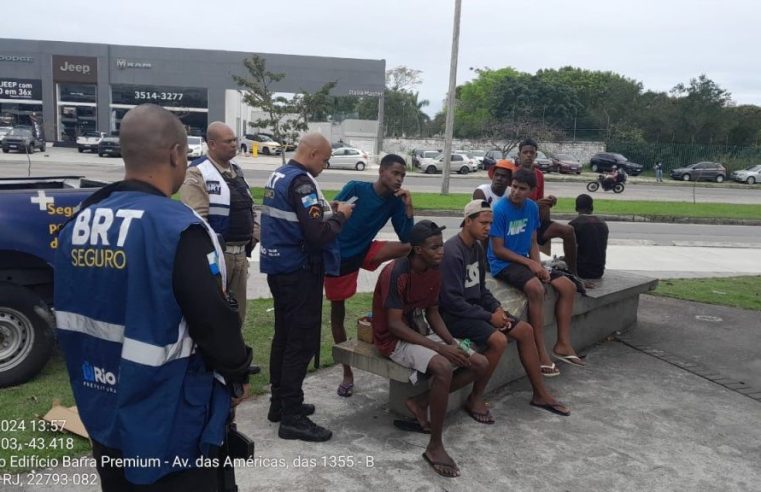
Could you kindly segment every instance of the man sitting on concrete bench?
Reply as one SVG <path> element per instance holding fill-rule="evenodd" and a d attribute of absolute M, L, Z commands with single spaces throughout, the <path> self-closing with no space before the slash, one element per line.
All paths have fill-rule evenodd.
<path fill-rule="evenodd" d="M 493 276 L 524 292 L 528 301 L 528 321 L 532 325 L 537 349 L 540 357 L 542 374 L 549 377 L 558 375 L 560 371 L 551 360 L 544 343 L 543 327 L 544 323 L 543 307 L 546 283 L 553 286 L 558 295 L 555 311 L 557 327 L 557 341 L 553 349 L 553 358 L 574 366 L 583 366 L 584 362 L 575 352 L 570 339 L 570 327 L 576 290 L 574 283 L 562 275 L 552 275 L 541 264 L 537 242 L 537 233 L 540 223 L 538 205 L 529 197 L 536 187 L 535 173 L 531 170 L 523 168 L 515 172 L 507 199 L 500 200 L 493 210 L 493 222 L 490 232 L 490 245 L 487 254 Z"/>
<path fill-rule="evenodd" d="M 533 388 L 533 396 L 529 404 L 563 416 L 571 415 L 569 409 L 552 397 L 545 387 L 531 325 L 505 312 L 486 286 L 485 281 L 485 256 L 482 243 L 488 236 L 493 216 L 491 208 L 486 200 L 473 200 L 465 206 L 464 217 L 459 234 L 447 240 L 444 246 L 444 258 L 439 269 L 442 277 L 442 287 L 439 296 L 441 315 L 451 334 L 460 339 L 471 339 L 484 354 L 489 362 L 487 376 L 475 382 L 472 395 L 480 402 L 487 383 L 507 346 L 507 337 L 515 339 L 518 344 L 519 355 Z M 470 415 L 481 423 L 493 423 L 494 419 L 486 406 L 480 412 L 471 406 Z"/>
<path fill-rule="evenodd" d="M 437 268 L 443 257 L 442 228 L 427 219 L 415 224 L 408 238 L 412 249 L 409 256 L 397 259 L 385 266 L 378 279 L 374 293 L 372 325 L 374 343 L 382 355 L 405 367 L 430 375 L 430 390 L 405 402 L 406 407 L 416 418 L 420 431 L 431 435 L 423 457 L 439 475 L 446 477 L 460 476 L 459 468 L 445 450 L 442 439 L 443 426 L 450 391 L 457 390 L 474 380 L 479 381 L 487 375 L 488 362 L 482 354 L 474 353 L 469 356 L 448 331 L 438 311 L 438 301 L 441 278 Z M 470 409 L 483 409 L 483 402 L 470 398 Z M 436 334 L 428 335 L 428 323 Z M 468 368 L 453 374 L 453 368 Z"/>

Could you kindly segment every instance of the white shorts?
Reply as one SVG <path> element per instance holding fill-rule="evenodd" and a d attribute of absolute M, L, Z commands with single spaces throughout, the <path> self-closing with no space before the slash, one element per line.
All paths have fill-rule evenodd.
<path fill-rule="evenodd" d="M 389 357 L 391 360 L 404 367 L 414 369 L 421 373 L 426 373 L 430 360 L 438 353 L 430 349 L 421 345 L 406 342 L 402 340 L 398 340 L 395 348 Z M 434 342 L 444 344 L 444 342 L 437 334 L 432 334 L 425 337 Z"/>

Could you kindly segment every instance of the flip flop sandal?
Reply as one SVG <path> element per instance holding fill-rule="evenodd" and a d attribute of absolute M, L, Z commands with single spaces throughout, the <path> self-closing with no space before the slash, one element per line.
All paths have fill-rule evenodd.
<path fill-rule="evenodd" d="M 345 397 L 351 397 L 353 394 L 353 387 L 354 387 L 353 383 L 343 384 L 343 383 L 338 386 L 337 392 L 338 396 Z"/>
<path fill-rule="evenodd" d="M 562 416 L 570 416 L 570 411 L 564 412 L 558 409 L 559 406 L 566 406 L 559 402 L 555 404 L 548 404 L 550 403 L 542 404 L 538 404 L 530 401 L 530 405 L 539 408 L 543 409 L 555 414 Z"/>
<path fill-rule="evenodd" d="M 560 375 L 560 371 L 554 363 L 550 365 L 540 365 L 541 372 L 544 377 L 555 377 Z"/>
<path fill-rule="evenodd" d="M 422 455 L 425 460 L 433 469 L 437 474 L 445 478 L 456 478 L 460 476 L 460 472 L 457 466 L 453 462 L 452 464 L 434 461 L 429 458 L 425 451 Z M 438 469 L 437 467 L 442 467 L 446 469 L 451 470 L 454 474 L 449 475 Z"/>
<path fill-rule="evenodd" d="M 425 434 L 431 434 L 431 431 L 423 428 L 417 420 L 412 419 L 406 420 L 402 419 L 398 419 L 393 421 L 393 425 L 397 428 L 404 431 L 411 432 L 415 432 Z"/>
<path fill-rule="evenodd" d="M 553 351 L 552 356 L 557 360 L 573 366 L 580 367 L 584 367 L 586 366 L 581 362 L 587 357 L 583 355 L 581 356 L 575 355 L 564 355 L 558 354 Z"/>
<path fill-rule="evenodd" d="M 465 408 L 466 413 L 476 421 L 482 424 L 491 425 L 495 423 L 496 421 L 488 408 L 486 412 L 481 413 L 473 411 L 467 408 Z"/>

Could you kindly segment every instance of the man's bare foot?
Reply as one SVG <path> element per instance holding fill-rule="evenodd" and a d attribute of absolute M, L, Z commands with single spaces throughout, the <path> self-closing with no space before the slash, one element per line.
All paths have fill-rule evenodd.
<path fill-rule="evenodd" d="M 446 452 L 443 447 L 436 449 L 429 448 L 423 453 L 423 457 L 439 475 L 449 478 L 460 477 L 460 470 L 454 461 Z"/>
<path fill-rule="evenodd" d="M 487 424 L 492 424 L 496 422 L 486 403 L 480 398 L 474 398 L 472 393 L 467 399 L 464 405 L 465 411 L 475 420 L 480 423 Z"/>
<path fill-rule="evenodd" d="M 413 416 L 418 422 L 423 430 L 430 432 L 430 424 L 428 420 L 428 416 L 427 407 L 423 408 L 413 399 L 415 398 L 411 398 L 405 401 L 405 406 L 410 412 Z"/>

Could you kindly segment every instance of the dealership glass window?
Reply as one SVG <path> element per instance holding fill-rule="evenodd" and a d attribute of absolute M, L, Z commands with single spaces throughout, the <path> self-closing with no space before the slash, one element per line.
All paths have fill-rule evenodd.
<path fill-rule="evenodd" d="M 205 136 L 207 125 L 208 127 L 208 113 L 205 111 L 189 111 L 172 108 L 166 108 L 175 114 L 184 125 L 188 135 L 199 136 Z M 112 106 L 110 118 L 110 132 L 118 134 L 123 117 L 132 107 L 116 107 Z"/>
<path fill-rule="evenodd" d="M 111 109 L 110 128 L 112 132 L 119 132 L 121 120 L 128 110 L 140 104 L 151 103 L 159 105 L 175 113 L 184 124 L 189 135 L 201 136 L 205 134 L 208 123 L 208 104 L 207 89 L 198 88 L 113 84 L 111 88 Z"/>
<path fill-rule="evenodd" d="M 32 126 L 41 125 L 42 117 L 42 105 L 37 103 L 5 103 L 0 103 L 0 126 Z"/>
<path fill-rule="evenodd" d="M 57 113 L 57 140 L 65 142 L 75 142 L 77 137 L 83 133 L 97 130 L 97 86 L 93 84 L 59 83 L 56 87 Z"/>

